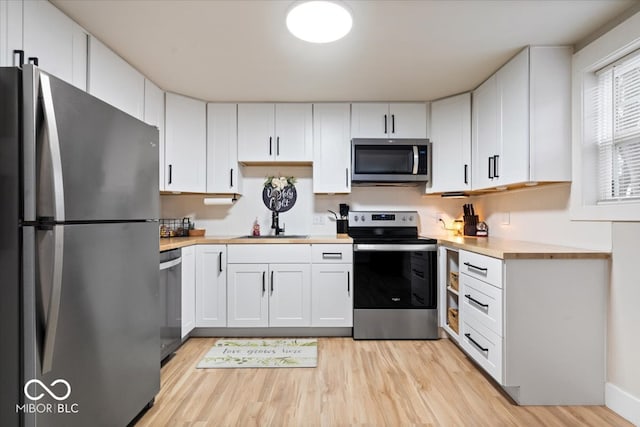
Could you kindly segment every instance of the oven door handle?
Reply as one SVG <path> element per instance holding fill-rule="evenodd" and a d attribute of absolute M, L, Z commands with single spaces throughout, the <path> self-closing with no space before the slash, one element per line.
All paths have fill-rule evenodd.
<path fill-rule="evenodd" d="M 353 248 L 354 252 L 379 252 L 383 251 L 388 252 L 410 252 L 421 251 L 434 252 L 438 249 L 436 244 L 354 244 Z"/>

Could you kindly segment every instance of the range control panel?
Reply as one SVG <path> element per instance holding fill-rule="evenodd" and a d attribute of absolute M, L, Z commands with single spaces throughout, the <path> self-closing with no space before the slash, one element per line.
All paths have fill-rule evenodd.
<path fill-rule="evenodd" d="M 349 223 L 349 227 L 417 227 L 418 221 L 418 215 L 417 211 L 398 211 L 394 212 L 374 211 L 350 211 L 348 219 Z"/>

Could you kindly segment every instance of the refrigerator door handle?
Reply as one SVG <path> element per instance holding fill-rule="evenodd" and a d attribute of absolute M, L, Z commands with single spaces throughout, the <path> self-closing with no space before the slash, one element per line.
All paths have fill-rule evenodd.
<path fill-rule="evenodd" d="M 63 177 L 61 155 L 60 144 L 57 127 L 53 99 L 49 77 L 45 73 L 40 73 L 40 88 L 42 97 L 45 127 L 49 143 L 44 145 L 48 147 L 51 165 L 53 200 L 53 208 L 54 220 L 60 222 L 65 221 L 64 202 L 64 196 Z"/>
<path fill-rule="evenodd" d="M 47 311 L 44 342 L 44 346 L 42 354 L 42 374 L 46 374 L 47 372 L 51 371 L 53 363 L 53 356 L 57 332 L 58 322 L 60 311 L 60 304 L 62 289 L 62 276 L 63 264 L 64 242 L 64 225 L 55 225 L 53 228 L 53 256 L 52 283 L 50 297 Z"/>

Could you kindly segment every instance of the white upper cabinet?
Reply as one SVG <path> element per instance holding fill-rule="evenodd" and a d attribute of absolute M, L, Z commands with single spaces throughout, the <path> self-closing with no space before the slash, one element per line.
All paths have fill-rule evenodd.
<path fill-rule="evenodd" d="M 144 120 L 147 124 L 158 127 L 159 133 L 159 187 L 160 191 L 165 191 L 165 140 L 164 136 L 165 130 L 165 106 L 164 91 L 150 81 L 145 78 L 144 95 Z"/>
<path fill-rule="evenodd" d="M 246 103 L 238 105 L 238 162 L 312 162 L 312 104 L 299 104 L 293 103 L 275 104 L 261 103 L 257 104 Z"/>
<path fill-rule="evenodd" d="M 23 50 L 23 9 L 21 0 L 0 0 L 0 66 L 18 66 L 20 61 L 18 56 L 13 54 L 15 50 Z"/>
<path fill-rule="evenodd" d="M 166 93 L 165 148 L 165 191 L 202 193 L 206 192 L 206 103 L 195 99 L 172 93 Z"/>
<path fill-rule="evenodd" d="M 571 156 L 570 125 L 571 121 L 570 90 L 572 48 L 568 47 L 527 47 L 512 59 L 494 75 L 473 92 L 472 152 L 474 160 L 473 175 L 473 189 L 485 189 L 527 183 L 570 181 Z"/>
<path fill-rule="evenodd" d="M 94 37 L 89 37 L 89 64 L 88 91 L 93 95 L 140 120 L 144 120 L 145 96 L 145 77 L 110 49 Z"/>
<path fill-rule="evenodd" d="M 240 193 L 240 174 L 237 157 L 237 104 L 208 103 L 207 108 L 207 179 L 206 192 L 211 193 Z"/>
<path fill-rule="evenodd" d="M 472 181 L 474 189 L 490 187 L 494 178 L 493 173 L 493 165 L 494 157 L 499 150 L 498 128 L 499 112 L 497 85 L 497 77 L 493 75 L 473 92 L 472 123 L 472 137 L 473 163 L 472 173 L 473 177 Z"/>
<path fill-rule="evenodd" d="M 313 193 L 347 193 L 351 192 L 350 173 L 350 105 L 346 103 L 340 103 L 328 104 L 314 104 L 313 111 Z"/>
<path fill-rule="evenodd" d="M 432 102 L 431 107 L 431 140 L 433 144 L 433 156 L 432 160 L 433 170 L 431 187 L 426 189 L 429 193 L 466 191 L 471 189 L 471 93 L 466 93 Z"/>
<path fill-rule="evenodd" d="M 426 138 L 427 126 L 427 108 L 426 103 L 353 103 L 352 107 L 351 138 Z"/>
<path fill-rule="evenodd" d="M 23 1 L 23 44 L 25 55 L 25 62 L 29 62 L 29 58 L 35 58 L 40 68 L 53 75 L 74 85 L 82 90 L 86 90 L 87 80 L 87 35 L 81 27 L 54 6 L 50 2 L 41 0 Z"/>

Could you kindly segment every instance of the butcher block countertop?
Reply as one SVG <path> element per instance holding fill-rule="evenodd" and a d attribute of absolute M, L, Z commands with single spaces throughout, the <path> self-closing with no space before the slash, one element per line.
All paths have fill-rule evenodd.
<path fill-rule="evenodd" d="M 611 255 L 610 252 L 569 247 L 522 241 L 491 237 L 455 236 L 437 236 L 438 244 L 469 251 L 501 259 L 609 259 Z"/>
<path fill-rule="evenodd" d="M 160 238 L 160 251 L 164 251 L 199 244 L 350 244 L 354 241 L 347 235 L 333 235 L 331 236 L 320 236 L 296 237 L 268 237 L 252 238 L 233 236 L 213 236 L 191 237 Z"/>

